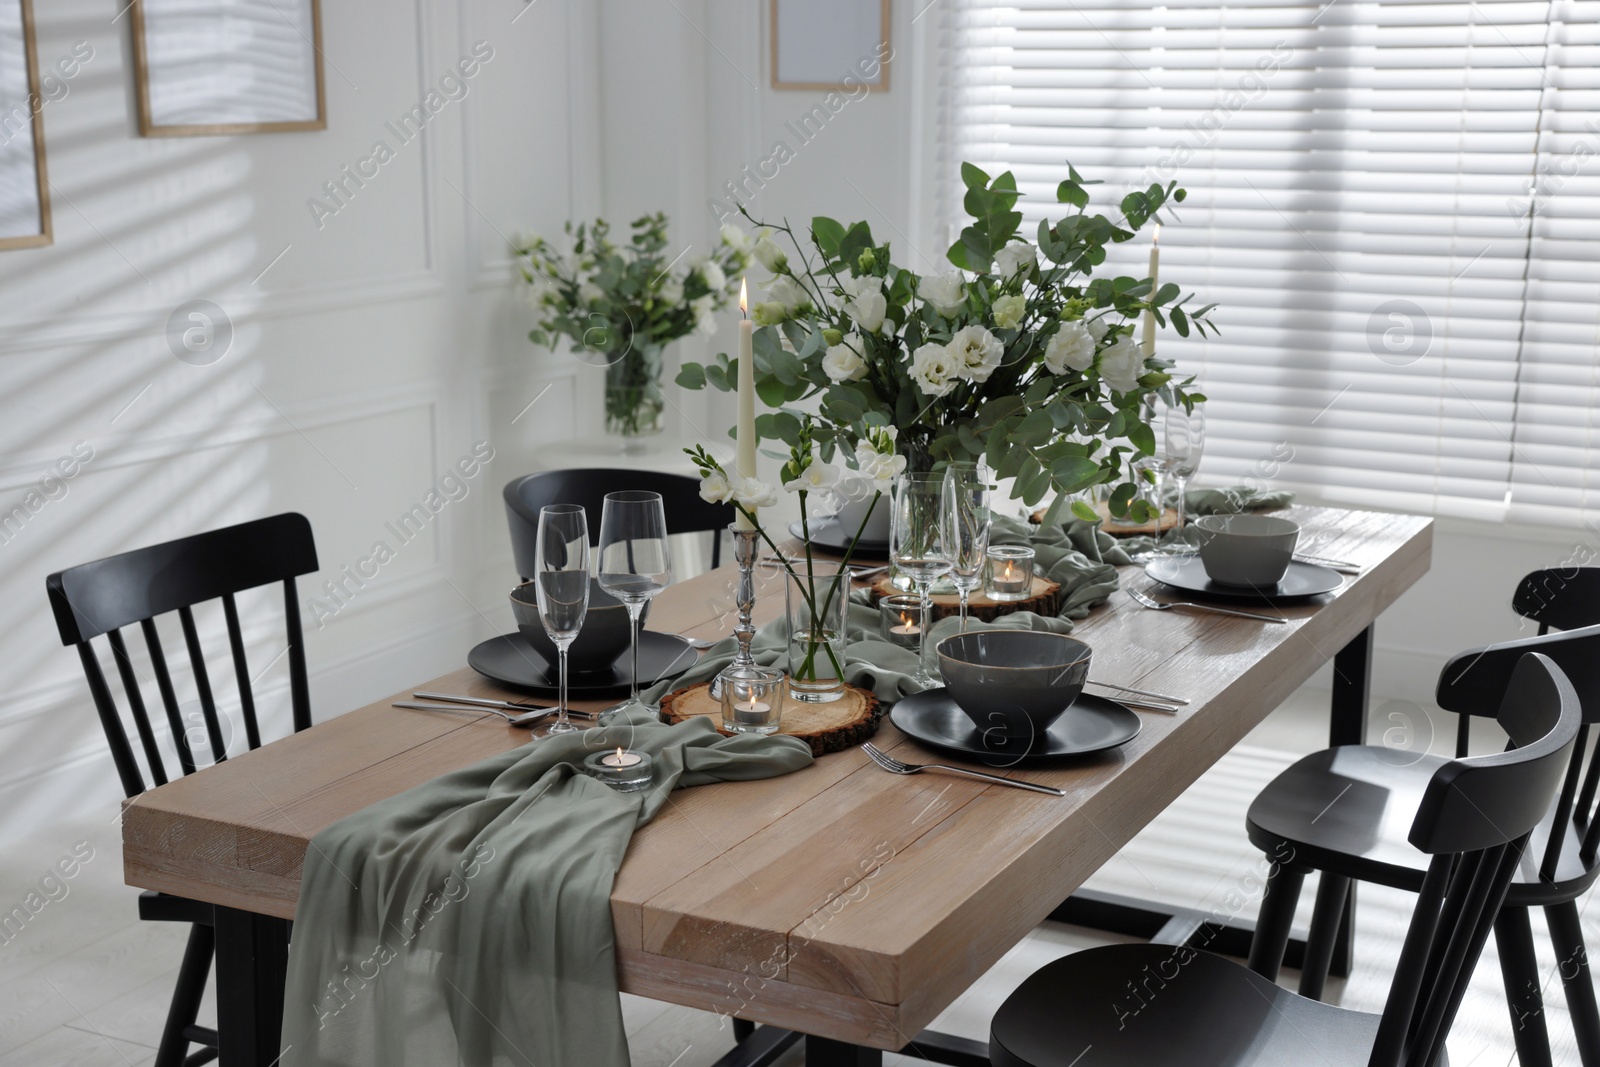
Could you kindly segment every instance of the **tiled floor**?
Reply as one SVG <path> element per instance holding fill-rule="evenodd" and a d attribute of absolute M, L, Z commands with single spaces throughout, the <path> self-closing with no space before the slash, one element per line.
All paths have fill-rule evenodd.
<path fill-rule="evenodd" d="M 0 932 L 0 1067 L 145 1067 L 151 1062 L 183 945 L 183 929 L 135 920 L 135 892 L 122 884 L 117 825 L 109 821 L 48 827 L 24 841 L 8 844 L 0 877 L 0 918 L 17 907 L 30 918 Z M 1293 757 L 1325 743 L 1325 696 L 1304 692 L 1292 700 L 1097 875 L 1092 884 L 1111 890 L 1206 907 L 1216 905 L 1258 859 L 1242 835 L 1243 810 L 1261 782 Z M 731 1033 L 709 1014 L 624 996 L 625 1017 L 636 1067 L 704 1067 L 732 1047 Z M 1077 928 L 1048 923 L 1031 934 L 937 1020 L 935 1028 L 982 1039 L 995 1006 L 1027 975 L 1053 958 L 1112 940 Z M 1332 991 L 1350 1006 L 1379 1011 L 1387 986 L 1384 961 L 1393 961 L 1409 913 L 1410 899 L 1365 888 L 1360 893 L 1358 971 L 1347 983 L 1336 983 Z M 1492 945 L 1485 956 L 1449 1046 L 1455 1067 L 1502 1067 L 1515 1061 Z M 1556 1064 L 1577 1064 L 1553 963 L 1547 950 L 1541 953 Z M 95 851 L 71 879 L 60 879 L 52 870 L 84 842 Z M 1591 945 L 1600 943 L 1600 913 L 1585 915 Z M 798 1047 L 783 1062 L 795 1067 L 803 1061 Z M 914 1060 L 889 1055 L 885 1062 L 908 1065 Z"/>

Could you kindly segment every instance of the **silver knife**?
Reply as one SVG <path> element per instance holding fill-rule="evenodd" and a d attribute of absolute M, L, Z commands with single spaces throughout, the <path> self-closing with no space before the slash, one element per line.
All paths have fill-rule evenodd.
<path fill-rule="evenodd" d="M 517 712 L 540 711 L 555 711 L 555 707 L 540 705 L 523 704 L 514 702 L 461 695 L 429 692 L 413 692 L 413 697 L 419 700 L 431 700 L 493 708 Z M 593 718 L 593 713 L 569 708 L 569 716 L 576 718 Z"/>

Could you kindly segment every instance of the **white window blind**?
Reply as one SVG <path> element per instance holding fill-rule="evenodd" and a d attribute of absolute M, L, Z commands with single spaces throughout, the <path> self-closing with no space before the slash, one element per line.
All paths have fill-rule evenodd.
<path fill-rule="evenodd" d="M 1049 213 L 1067 160 L 1087 177 L 1103 179 L 1093 206 L 1111 216 L 1125 191 L 1176 178 L 1190 196 L 1161 236 L 1163 277 L 1218 305 L 1221 336 L 1203 341 L 1164 336 L 1161 348 L 1211 396 L 1203 477 L 1214 484 L 1256 476 L 1311 490 L 1317 497 L 1484 518 L 1572 522 L 1600 505 L 1595 406 L 1600 292 L 1600 0 L 1287 3 L 1277 0 L 1222 4 L 1192 0 L 941 0 L 945 71 L 938 107 L 942 218 L 954 227 L 961 217 L 957 162 L 1016 172 L 1029 229 Z M 1148 235 L 1117 249 L 1106 269 L 1143 275 Z"/>

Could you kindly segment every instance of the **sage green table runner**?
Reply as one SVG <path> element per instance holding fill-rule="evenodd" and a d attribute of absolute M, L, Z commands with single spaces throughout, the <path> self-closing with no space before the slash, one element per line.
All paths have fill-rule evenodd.
<path fill-rule="evenodd" d="M 626 1067 L 629 1061 L 617 988 L 610 891 L 632 833 L 656 815 L 674 788 L 774 777 L 813 763 L 807 744 L 791 737 L 721 737 L 704 717 L 669 727 L 642 713 L 628 722 L 524 745 L 375 804 L 317 833 L 308 847 L 291 947 L 283 1034 L 285 1067 L 567 1067 Z M 655 755 L 653 787 L 641 793 L 620 794 L 580 770 L 585 755 L 621 745 Z"/>

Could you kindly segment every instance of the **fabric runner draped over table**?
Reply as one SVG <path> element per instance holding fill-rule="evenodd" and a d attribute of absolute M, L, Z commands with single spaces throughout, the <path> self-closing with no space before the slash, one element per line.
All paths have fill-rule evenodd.
<path fill-rule="evenodd" d="M 653 819 L 674 788 L 775 777 L 812 764 L 809 746 L 794 737 L 720 736 L 707 718 L 666 727 L 642 712 L 626 723 L 551 738 L 508 751 L 372 805 L 316 834 L 308 847 L 291 946 L 283 1032 L 283 1067 L 556 1067 L 567 1064 L 625 1067 L 629 1062 L 617 985 L 610 891 L 633 831 Z M 621 794 L 580 770 L 585 755 L 621 746 L 654 754 L 653 785 L 644 792 Z"/>

